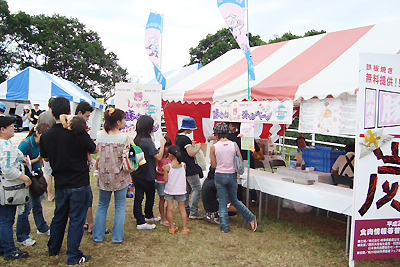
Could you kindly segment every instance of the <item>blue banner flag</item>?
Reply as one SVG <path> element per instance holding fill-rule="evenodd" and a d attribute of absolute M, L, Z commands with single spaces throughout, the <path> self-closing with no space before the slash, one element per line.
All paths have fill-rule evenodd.
<path fill-rule="evenodd" d="M 165 89 L 166 81 L 165 77 L 162 74 L 160 70 L 161 49 L 160 45 L 162 26 L 162 20 L 161 15 L 156 13 L 150 12 L 150 14 L 146 25 L 145 36 L 145 48 L 147 53 L 150 60 L 153 64 L 156 78 L 158 82 L 162 85 L 163 90 Z"/>

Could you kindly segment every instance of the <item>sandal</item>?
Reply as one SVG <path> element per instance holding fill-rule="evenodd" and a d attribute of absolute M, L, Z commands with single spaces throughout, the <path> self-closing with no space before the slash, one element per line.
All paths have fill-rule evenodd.
<path fill-rule="evenodd" d="M 175 234 L 177 232 L 178 228 L 176 225 L 174 229 L 169 228 L 169 233 L 171 234 Z"/>
<path fill-rule="evenodd" d="M 160 226 L 161 225 L 165 226 L 170 227 L 170 225 L 168 221 L 164 221 L 166 222 L 160 222 Z M 172 224 L 175 225 L 175 223 Z"/>
<path fill-rule="evenodd" d="M 251 222 L 250 223 L 253 233 L 254 232 L 257 230 L 257 222 L 256 218 Z"/>
<path fill-rule="evenodd" d="M 109 229 L 106 229 L 105 232 L 105 234 L 109 234 L 110 233 Z M 92 235 L 92 231 L 88 231 L 88 234 Z"/>
<path fill-rule="evenodd" d="M 182 235 L 183 234 L 185 235 L 189 233 L 189 229 L 183 229 L 182 231 Z"/>

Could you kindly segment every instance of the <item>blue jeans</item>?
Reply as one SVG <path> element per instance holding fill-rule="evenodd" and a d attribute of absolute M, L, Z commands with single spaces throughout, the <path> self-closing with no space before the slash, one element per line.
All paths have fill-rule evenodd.
<path fill-rule="evenodd" d="M 214 180 L 218 195 L 219 199 L 220 228 L 220 230 L 224 232 L 228 232 L 230 228 L 227 208 L 228 198 L 233 206 L 241 213 L 245 221 L 249 223 L 255 219 L 255 215 L 241 202 L 237 198 L 237 173 L 230 174 L 222 173 L 215 173 Z"/>
<path fill-rule="evenodd" d="M 121 243 L 123 240 L 124 231 L 125 211 L 125 206 L 127 189 L 127 185 L 126 187 L 120 190 L 114 192 L 115 209 L 114 218 L 114 222 L 112 232 L 112 242 L 117 243 Z M 105 236 L 106 222 L 107 212 L 111 196 L 113 191 L 106 191 L 99 189 L 99 201 L 98 206 L 95 217 L 93 229 L 93 240 L 97 242 L 102 242 Z"/>
<path fill-rule="evenodd" d="M 15 250 L 15 246 L 13 238 L 13 227 L 15 216 L 17 206 L 12 205 L 8 206 L 6 205 L 4 206 L 0 205 L 0 249 L 4 254 L 4 256 L 8 256 L 12 254 Z"/>
<path fill-rule="evenodd" d="M 68 237 L 67 244 L 67 255 L 68 257 L 67 264 L 72 265 L 77 263 L 83 255 L 82 251 L 79 250 L 80 243 L 83 235 L 86 216 L 92 194 L 91 187 L 89 186 L 83 186 L 83 187 L 71 189 L 55 189 L 55 208 L 54 215 L 50 227 L 50 238 L 48 242 L 49 254 L 51 256 L 57 255 L 61 248 L 64 236 L 66 225 L 69 217 Z"/>
<path fill-rule="evenodd" d="M 198 174 L 190 176 L 186 176 L 187 183 L 187 187 L 186 188 L 187 192 L 185 196 L 186 197 L 185 204 L 185 208 L 188 214 L 190 211 L 190 215 L 196 215 L 198 212 L 198 205 L 201 193 L 201 186 L 200 179 Z M 190 207 L 189 204 L 189 197 L 192 190 L 194 192 L 193 193 L 190 199 Z"/>
<path fill-rule="evenodd" d="M 37 229 L 38 231 L 43 233 L 48 231 L 49 227 L 43 216 L 41 201 L 41 197 L 35 197 L 32 193 L 30 189 L 30 201 L 25 204 L 25 208 L 24 212 L 17 217 L 16 234 L 18 242 L 22 242 L 29 238 L 30 230 L 30 224 L 28 219 L 31 209 Z"/>

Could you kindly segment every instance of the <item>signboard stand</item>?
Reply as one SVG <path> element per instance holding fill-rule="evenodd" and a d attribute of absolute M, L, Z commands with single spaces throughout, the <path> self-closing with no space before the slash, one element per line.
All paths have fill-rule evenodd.
<path fill-rule="evenodd" d="M 400 257 L 400 194 L 398 194 L 400 167 L 399 147 L 400 139 L 400 55 L 361 54 L 360 61 L 360 83 L 357 101 L 357 108 L 359 116 L 357 120 L 355 176 L 354 183 L 349 266 L 354 266 L 356 260 L 391 258 Z"/>

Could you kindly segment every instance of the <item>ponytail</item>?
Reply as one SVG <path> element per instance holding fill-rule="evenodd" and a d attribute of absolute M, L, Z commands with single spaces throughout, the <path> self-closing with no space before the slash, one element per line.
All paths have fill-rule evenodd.
<path fill-rule="evenodd" d="M 180 164 L 182 161 L 182 155 L 178 146 L 177 145 L 173 145 L 168 148 L 167 152 L 174 156 L 178 161 Z"/>

